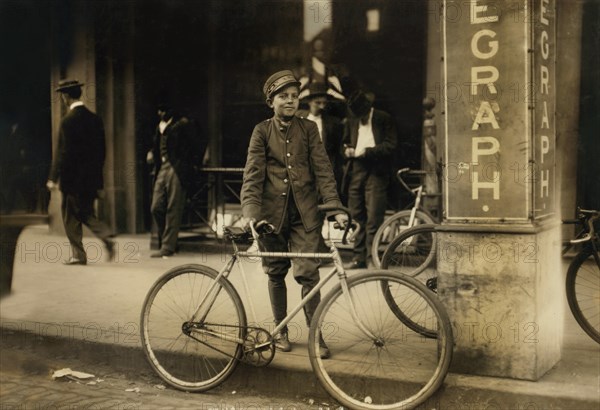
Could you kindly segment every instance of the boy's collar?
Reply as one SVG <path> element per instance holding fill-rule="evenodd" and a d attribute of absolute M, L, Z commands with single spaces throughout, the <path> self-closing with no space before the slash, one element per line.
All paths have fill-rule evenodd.
<path fill-rule="evenodd" d="M 292 116 L 289 121 L 285 121 L 282 119 L 276 116 L 274 116 L 273 119 L 278 125 L 286 127 L 290 126 L 293 121 L 294 121 L 295 117 L 296 116 Z"/>

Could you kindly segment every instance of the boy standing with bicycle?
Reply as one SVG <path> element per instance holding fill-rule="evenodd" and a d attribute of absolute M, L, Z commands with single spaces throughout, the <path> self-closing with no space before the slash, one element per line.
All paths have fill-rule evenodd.
<path fill-rule="evenodd" d="M 273 252 L 308 252 L 317 253 L 320 241 L 322 218 L 317 208 L 320 197 L 323 203 L 341 207 L 331 164 L 322 143 L 316 123 L 295 116 L 299 103 L 299 82 L 290 70 L 284 70 L 271 75 L 264 84 L 263 89 L 267 105 L 274 110 L 274 116 L 256 125 L 250 140 L 241 193 L 242 212 L 245 218 L 257 221 L 266 220 L 275 226 L 275 233 L 264 237 L 260 244 L 263 250 Z M 288 258 L 263 258 L 263 269 L 269 277 L 268 288 L 275 324 L 279 323 L 287 316 L 287 292 L 285 277 L 291 265 Z M 319 263 L 316 259 L 296 258 L 294 262 L 293 276 L 302 287 L 302 297 L 308 294 L 319 281 Z M 291 350 L 287 329 L 283 329 L 277 337 L 276 349 L 287 352 Z M 304 312 L 309 326 L 320 299 L 319 293 L 304 306 Z M 326 358 L 331 354 L 321 339 L 320 346 L 321 357 Z M 347 215 L 339 213 L 334 217 L 341 226 L 347 222 Z"/>

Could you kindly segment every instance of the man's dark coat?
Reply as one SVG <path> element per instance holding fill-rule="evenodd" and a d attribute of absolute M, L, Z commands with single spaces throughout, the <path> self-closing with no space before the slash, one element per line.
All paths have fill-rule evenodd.
<path fill-rule="evenodd" d="M 194 169 L 193 168 L 194 163 L 200 154 L 200 150 L 195 139 L 195 125 L 186 117 L 175 117 L 169 125 L 164 129 L 163 133 L 166 138 L 166 147 L 169 161 L 173 167 L 183 187 L 188 189 L 192 181 Z M 154 175 L 157 175 L 162 163 L 160 147 L 160 140 L 161 136 L 158 127 L 153 142 L 152 152 L 153 152 L 155 170 Z"/>
<path fill-rule="evenodd" d="M 105 140 L 104 127 L 100 117 L 81 105 L 73 108 L 62 120 L 60 125 L 57 148 L 49 179 L 53 181 L 60 181 L 60 188 L 62 192 L 72 194 L 94 194 L 103 187 L 103 169 L 105 158 Z"/>
<path fill-rule="evenodd" d="M 388 176 L 391 174 L 397 142 L 396 130 L 393 118 L 385 112 L 375 109 L 372 118 L 372 127 L 375 143 L 375 147 L 367 148 L 363 157 L 360 158 L 363 162 L 374 174 L 382 176 Z M 359 123 L 360 119 L 355 117 L 350 117 L 347 121 L 344 133 L 344 144 L 352 147 L 356 147 L 358 136 Z"/>

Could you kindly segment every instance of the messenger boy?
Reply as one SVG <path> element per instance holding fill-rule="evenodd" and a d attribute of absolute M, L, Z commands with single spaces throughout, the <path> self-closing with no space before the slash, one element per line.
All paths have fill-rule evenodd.
<path fill-rule="evenodd" d="M 266 236 L 260 243 L 264 249 L 273 252 L 304 252 L 317 253 L 321 232 L 322 216 L 318 210 L 319 198 L 327 205 L 341 206 L 331 165 L 322 143 L 315 123 L 295 116 L 299 103 L 299 82 L 290 70 L 284 70 L 271 75 L 264 84 L 263 91 L 268 106 L 273 109 L 274 116 L 256 125 L 250 140 L 241 193 L 242 212 L 246 219 L 266 220 L 275 226 L 275 234 Z M 291 265 L 290 260 L 285 258 L 263 258 L 263 268 L 268 277 L 268 288 L 275 323 L 279 324 L 287 316 L 287 292 L 285 277 Z M 302 297 L 308 294 L 319 281 L 318 261 L 314 259 L 296 258 L 294 262 L 293 276 L 302 287 Z M 276 348 L 282 351 L 291 351 L 287 328 L 284 328 L 276 338 Z M 309 325 L 320 299 L 319 293 L 304 306 L 304 312 Z M 331 354 L 321 338 L 320 345 L 320 356 L 327 359 Z M 347 215 L 339 213 L 334 217 L 341 226 L 347 222 Z"/>

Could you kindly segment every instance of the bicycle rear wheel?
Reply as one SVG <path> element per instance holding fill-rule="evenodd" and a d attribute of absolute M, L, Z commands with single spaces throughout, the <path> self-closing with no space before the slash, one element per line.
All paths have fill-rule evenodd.
<path fill-rule="evenodd" d="M 358 274 L 348 279 L 347 284 L 358 319 L 374 337 L 367 336 L 359 327 L 353 317 L 345 294 L 340 283 L 324 297 L 315 314 L 309 333 L 309 358 L 314 371 L 327 392 L 343 405 L 355 409 L 382 409 L 413 408 L 423 403 L 442 385 L 451 361 L 453 341 L 449 318 L 439 300 L 417 280 L 395 272 L 379 270 Z M 403 307 L 403 300 L 407 295 L 422 300 L 435 314 L 437 339 L 425 338 L 402 323 L 391 310 L 381 289 L 383 282 L 387 283 L 397 306 Z M 322 360 L 319 351 L 319 342 L 321 335 L 331 353 L 331 358 Z"/>
<path fill-rule="evenodd" d="M 566 290 L 567 298 L 570 309 L 576 320 L 584 331 L 594 340 L 600 344 L 600 257 L 590 246 L 578 254 L 571 263 L 568 269 L 566 281 Z"/>
<path fill-rule="evenodd" d="M 407 229 L 391 242 L 382 258 L 381 268 L 396 271 L 414 277 L 424 284 L 430 290 L 437 293 L 437 273 L 435 257 L 436 245 L 436 225 L 426 224 Z M 410 302 L 408 298 L 404 299 L 402 309 L 397 305 L 388 288 L 389 284 L 382 282 L 382 290 L 394 314 L 407 326 L 414 331 L 426 337 L 436 338 L 435 321 L 435 313 L 418 298 Z"/>
<path fill-rule="evenodd" d="M 246 316 L 240 297 L 229 281 L 223 278 L 215 283 L 218 273 L 209 267 L 198 265 L 186 265 L 174 268 L 159 278 L 150 290 L 144 302 L 141 317 L 141 331 L 142 347 L 151 366 L 164 381 L 175 388 L 187 391 L 206 391 L 222 383 L 233 371 L 237 365 L 242 354 L 242 344 L 235 342 L 245 337 Z M 216 293 L 216 297 L 204 320 L 199 323 L 190 323 L 193 315 L 202 301 Z M 216 285 L 209 295 L 211 285 Z M 187 331 L 192 327 L 197 330 Z"/>
<path fill-rule="evenodd" d="M 381 259 L 385 251 L 394 238 L 395 238 L 406 229 L 423 224 L 434 224 L 435 222 L 429 214 L 420 210 L 416 211 L 412 225 L 409 223 L 410 221 L 411 210 L 404 210 L 396 213 L 384 220 L 384 221 L 375 234 L 371 250 L 373 263 L 378 269 L 381 265 Z"/>

